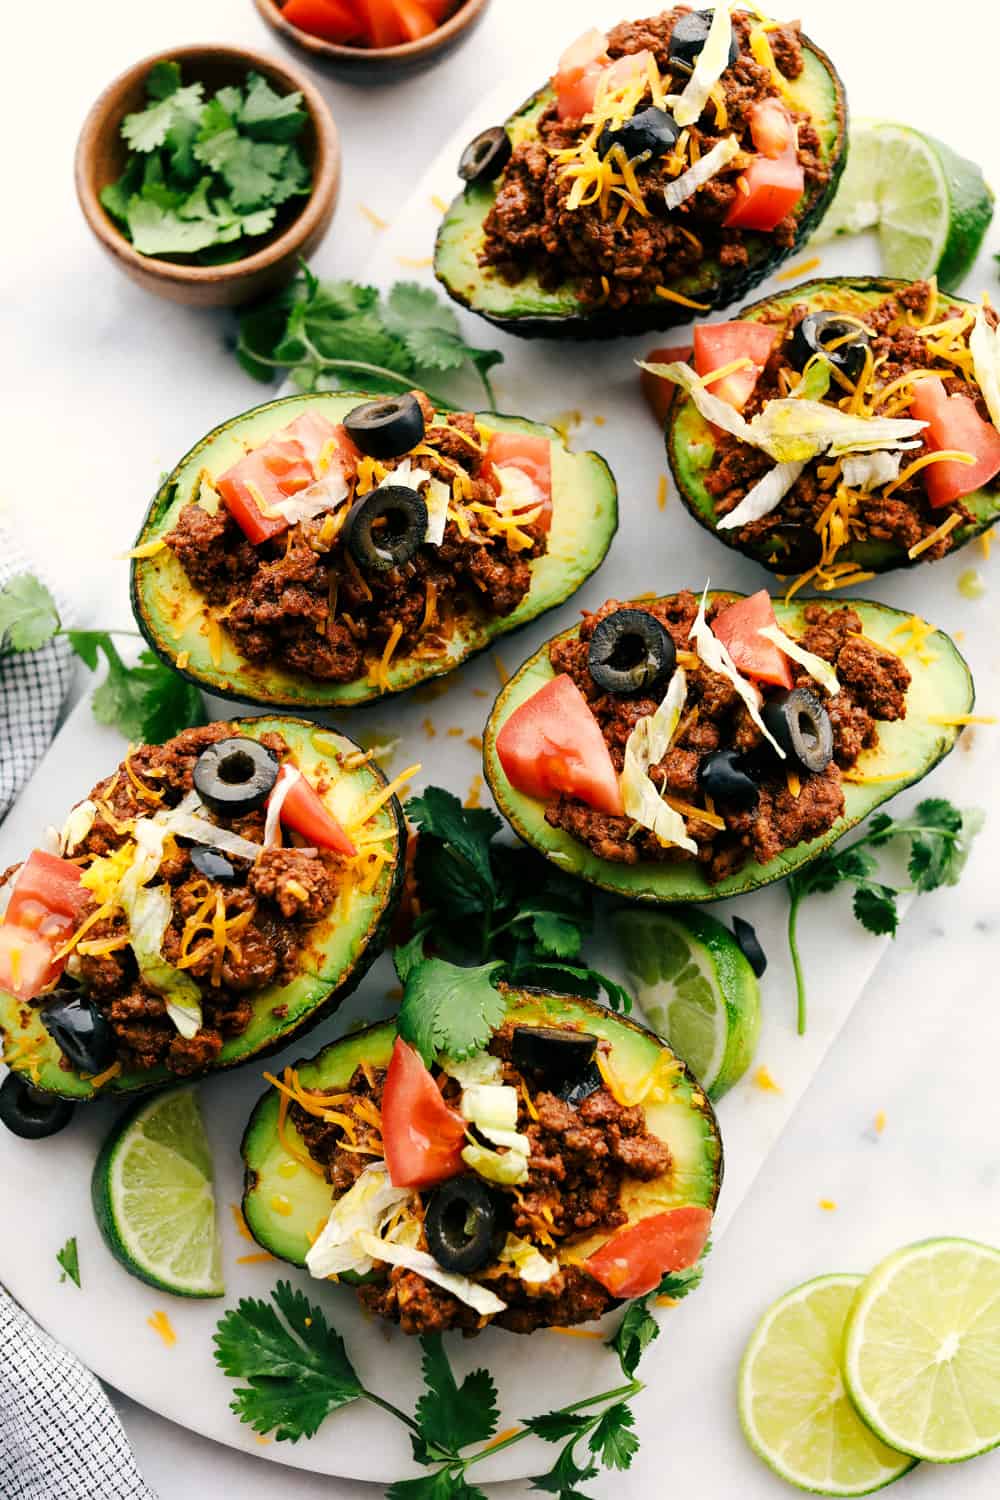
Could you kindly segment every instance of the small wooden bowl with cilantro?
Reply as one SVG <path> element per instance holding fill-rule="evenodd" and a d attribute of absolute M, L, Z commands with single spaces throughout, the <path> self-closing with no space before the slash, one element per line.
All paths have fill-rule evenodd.
<path fill-rule="evenodd" d="M 241 48 L 188 46 L 143 59 L 113 81 L 94 104 L 81 131 L 75 159 L 76 190 L 87 221 L 101 245 L 132 280 L 163 297 L 192 306 L 237 306 L 272 291 L 294 277 L 301 259 L 311 254 L 329 227 L 339 195 L 341 168 L 339 137 L 334 120 L 318 91 L 295 69 Z"/>

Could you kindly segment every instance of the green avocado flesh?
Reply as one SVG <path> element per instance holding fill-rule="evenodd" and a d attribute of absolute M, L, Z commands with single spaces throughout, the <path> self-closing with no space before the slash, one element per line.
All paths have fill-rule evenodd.
<path fill-rule="evenodd" d="M 811 861 L 892 796 L 924 778 L 953 748 L 961 728 L 933 722 L 969 714 L 974 704 L 974 688 L 968 666 L 950 637 L 938 630 L 927 640 L 928 663 L 910 654 L 905 661 L 912 674 L 905 720 L 879 724 L 879 745 L 861 754 L 854 772 L 872 779 L 866 783 L 844 782 L 845 813 L 826 834 L 782 852 L 766 865 L 752 863 L 712 886 L 695 862 L 622 864 L 601 859 L 564 830 L 552 828 L 545 820 L 545 804 L 516 790 L 507 779 L 497 753 L 496 738 L 509 715 L 554 676 L 547 645 L 527 661 L 499 693 L 484 736 L 484 771 L 498 808 L 520 837 L 561 869 L 599 887 L 637 901 L 657 903 L 706 902 L 742 894 L 786 876 Z M 846 606 L 859 613 L 866 637 L 890 650 L 900 649 L 890 632 L 910 618 L 903 612 L 870 601 L 838 598 L 831 608 Z M 773 601 L 778 626 L 795 639 L 805 633 L 804 607 L 815 600 Z M 730 601 L 743 596 L 713 590 L 710 599 Z M 577 636 L 576 627 L 556 638 L 562 640 Z M 639 599 L 632 606 L 641 608 L 646 601 Z"/>
<path fill-rule="evenodd" d="M 273 985 L 254 993 L 252 1018 L 245 1032 L 226 1039 L 218 1057 L 206 1071 L 232 1068 L 281 1049 L 293 1035 L 306 1031 L 334 1010 L 356 987 L 385 945 L 401 886 L 405 837 L 400 806 L 394 797 L 382 805 L 365 827 L 373 835 L 388 835 L 384 847 L 390 855 L 370 893 L 346 884 L 328 916 L 310 927 L 300 955 L 301 972 L 285 985 Z M 292 751 L 293 762 L 316 788 L 328 783 L 322 799 L 344 827 L 351 825 L 387 783 L 380 770 L 369 762 L 347 771 L 337 762 L 360 751 L 348 737 L 301 720 L 276 717 L 235 720 L 234 733 L 258 739 L 267 732 L 280 732 Z M 33 1087 L 80 1101 L 94 1098 L 97 1092 L 85 1077 L 60 1066 L 62 1054 L 39 1020 L 39 1009 L 0 989 L 0 1031 L 9 1068 L 29 1077 Z M 176 1075 L 161 1067 L 117 1075 L 99 1090 L 100 1095 L 134 1093 L 178 1082 Z"/>
<path fill-rule="evenodd" d="M 681 499 L 695 519 L 726 545 L 741 552 L 775 572 L 788 573 L 789 567 L 764 544 L 741 545 L 734 530 L 718 531 L 714 499 L 705 487 L 705 478 L 712 465 L 716 449 L 712 430 L 688 395 L 677 390 L 666 432 L 667 455 Z M 832 310 L 863 316 L 870 313 L 886 296 L 909 285 L 906 281 L 871 277 L 839 277 L 802 283 L 779 295 L 752 304 L 740 312 L 739 319 L 757 321 L 773 311 L 790 313 L 793 307 L 804 304 L 813 310 Z M 922 564 L 924 558 L 909 559 L 904 548 L 892 542 L 873 539 L 851 541 L 838 552 L 837 561 L 856 563 L 863 570 L 877 572 Z M 951 534 L 951 550 L 957 549 L 993 526 L 1000 516 L 1000 476 L 983 488 L 961 498 L 974 519 L 957 527 Z M 947 302 L 965 309 L 973 304 L 949 295 Z"/>
<path fill-rule="evenodd" d="M 321 1177 L 292 1161 L 278 1136 L 278 1094 L 273 1088 L 258 1102 L 245 1132 L 242 1149 L 246 1170 L 244 1217 L 255 1238 L 276 1257 L 302 1267 L 312 1239 L 328 1218 L 335 1198 L 331 1186 Z M 664 1101 L 645 1104 L 648 1129 L 668 1145 L 672 1160 L 669 1172 L 650 1182 L 626 1181 L 622 1201 L 631 1222 L 684 1204 L 714 1209 L 722 1179 L 722 1145 L 711 1103 L 681 1063 Z M 510 992 L 506 1017 L 520 1025 L 572 1027 L 585 1030 L 611 1043 L 610 1066 L 626 1088 L 636 1086 L 669 1048 L 649 1031 L 584 999 L 525 991 Z M 297 1065 L 302 1086 L 328 1090 L 344 1088 L 361 1062 L 380 1068 L 388 1064 L 396 1037 L 395 1024 L 389 1021 L 332 1044 L 311 1060 Z M 597 1232 L 562 1248 L 560 1260 L 580 1262 L 608 1238 Z M 305 1144 L 289 1120 L 285 1131 L 298 1152 L 305 1153 Z"/>
<path fill-rule="evenodd" d="M 479 265 L 479 257 L 485 241 L 484 224 L 502 179 L 490 183 L 470 185 L 450 206 L 438 231 L 434 272 L 452 298 L 496 325 L 525 336 L 590 338 L 635 335 L 690 322 L 694 311 L 663 298 L 608 313 L 582 305 L 576 281 L 546 290 L 534 272 L 511 285 L 493 268 Z M 803 70 L 799 78 L 784 83 L 790 105 L 810 117 L 820 138 L 823 159 L 830 169 L 829 182 L 804 196 L 796 210 L 799 226 L 794 243 L 780 247 L 769 233 L 742 231 L 750 259 L 746 266 L 723 268 L 715 258 L 706 258 L 696 268 L 674 278 L 664 273 L 662 284 L 710 310 L 724 307 L 744 296 L 799 247 L 818 224 L 829 205 L 845 164 L 847 151 L 847 105 L 840 78 L 827 56 L 803 37 Z M 538 118 L 556 96 L 549 85 L 531 97 L 505 124 L 514 147 L 536 136 Z"/>
<path fill-rule="evenodd" d="M 511 632 L 568 599 L 601 564 L 617 528 L 617 489 L 607 463 L 594 452 L 571 453 L 553 429 L 516 417 L 482 413 L 475 420 L 490 430 L 517 431 L 548 438 L 552 445 L 553 514 L 546 555 L 531 562 L 532 588 L 516 610 L 506 616 L 469 615 L 452 631 L 445 649 L 397 654 L 389 664 L 388 692 L 399 692 L 449 672 L 500 636 Z M 347 708 L 380 697 L 384 692 L 365 676 L 347 683 L 323 682 L 285 668 L 246 661 L 222 625 L 213 651 L 207 632 L 209 613 L 204 597 L 195 590 L 174 554 L 165 548 L 148 558 L 132 561 L 132 603 L 137 622 L 150 645 L 163 660 L 201 688 L 221 696 L 275 708 Z M 200 441 L 163 482 L 145 517 L 136 545 L 154 542 L 173 530 L 183 507 L 198 497 L 202 472 L 216 478 L 253 447 L 259 447 L 308 408 L 338 424 L 366 395 L 340 393 L 296 396 L 269 402 L 220 425 Z"/>

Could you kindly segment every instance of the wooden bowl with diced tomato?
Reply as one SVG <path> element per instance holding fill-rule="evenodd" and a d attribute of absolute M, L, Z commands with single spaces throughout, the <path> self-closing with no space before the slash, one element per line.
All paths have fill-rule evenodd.
<path fill-rule="evenodd" d="M 259 14 L 285 40 L 344 80 L 361 83 L 386 83 L 435 64 L 469 35 L 482 17 L 491 0 L 253 0 Z"/>

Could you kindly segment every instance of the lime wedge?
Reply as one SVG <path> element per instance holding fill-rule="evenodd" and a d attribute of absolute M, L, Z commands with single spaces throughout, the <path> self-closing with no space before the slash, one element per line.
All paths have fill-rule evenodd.
<path fill-rule="evenodd" d="M 954 289 L 974 262 L 993 214 L 994 199 L 979 167 L 936 139 L 906 126 L 886 122 L 860 121 L 852 125 L 847 166 L 833 203 L 813 240 L 818 244 L 837 235 L 878 227 L 884 273 L 897 277 L 916 280 L 936 274 L 944 290 Z"/>
<path fill-rule="evenodd" d="M 865 1280 L 848 1321 L 844 1352 L 845 1380 L 852 1399 L 867 1424 L 886 1441 L 915 1457 L 942 1463 L 964 1460 L 1000 1445 L 1000 1250 L 961 1239 L 934 1239 L 905 1248 L 884 1260 Z"/>
<path fill-rule="evenodd" d="M 913 1467 L 915 1460 L 886 1446 L 857 1416 L 844 1389 L 840 1366 L 843 1329 L 862 1277 L 849 1275 L 829 1275 L 812 1280 L 785 1295 L 767 1310 L 751 1338 L 741 1364 L 738 1393 L 739 1414 L 745 1435 L 752 1448 L 779 1476 L 801 1489 L 826 1495 L 861 1496 L 886 1486 Z"/>
<path fill-rule="evenodd" d="M 119 1121 L 97 1158 L 92 1181 L 92 1196 L 98 1224 L 112 1253 L 131 1274 L 165 1291 L 184 1297 L 215 1297 L 224 1295 L 220 1242 L 216 1222 L 212 1159 L 195 1090 L 182 1088 L 139 1104 Z"/>
<path fill-rule="evenodd" d="M 721 922 L 692 907 L 679 907 L 669 911 L 622 910 L 612 919 L 633 992 L 649 1023 L 686 1062 L 711 1098 L 719 1099 L 744 1074 L 753 1058 L 760 1029 L 760 993 L 757 978 L 732 933 Z"/>

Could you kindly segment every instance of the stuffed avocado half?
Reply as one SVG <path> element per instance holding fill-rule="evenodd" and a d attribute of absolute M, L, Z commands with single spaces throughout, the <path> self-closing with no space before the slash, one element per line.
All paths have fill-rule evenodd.
<path fill-rule="evenodd" d="M 329 1013 L 356 986 L 385 944 L 401 883 L 404 836 L 400 805 L 370 757 L 345 736 L 294 718 L 264 717 L 191 728 L 162 746 L 139 746 L 70 813 L 59 837 L 59 854 L 37 849 L 12 873 L 10 897 L 0 934 L 0 1024 L 7 1066 L 32 1089 L 76 1100 L 139 1091 L 240 1064 L 278 1049 Z"/>
<path fill-rule="evenodd" d="M 715 13 L 669 9 L 647 20 L 587 32 L 563 54 L 554 76 L 505 123 L 471 143 L 458 170 L 469 183 L 448 209 L 437 236 L 436 275 L 453 299 L 514 334 L 555 337 L 611 337 L 667 328 L 738 300 L 806 240 L 830 203 L 846 159 L 847 107 L 841 80 L 829 59 L 793 25 L 765 27 L 759 15 L 719 6 Z"/>
<path fill-rule="evenodd" d="M 669 461 L 681 498 L 692 515 L 721 541 L 779 573 L 804 573 L 821 585 L 937 559 L 990 528 L 1000 517 L 1000 354 L 993 311 L 940 292 L 932 282 L 841 277 L 804 283 L 746 307 L 734 322 L 696 327 L 692 366 L 669 366 L 679 389 L 672 404 L 665 434 Z M 696 390 L 693 382 L 725 366 L 730 372 Z"/>
<path fill-rule="evenodd" d="M 709 901 L 739 894 L 783 877 L 810 861 L 890 797 L 923 778 L 953 747 L 975 700 L 968 667 L 950 637 L 892 608 L 867 601 L 771 600 L 764 590 L 752 596 L 707 591 L 700 601 L 690 593 L 606 604 L 531 657 L 500 692 L 484 736 L 484 772 L 498 806 L 519 836 L 559 867 L 609 891 L 647 902 Z"/>
<path fill-rule="evenodd" d="M 321 393 L 272 401 L 220 426 L 200 441 L 163 482 L 146 515 L 132 559 L 132 600 L 138 625 L 160 658 L 214 694 L 275 707 L 351 707 L 447 673 L 495 640 L 566 600 L 601 563 L 617 527 L 617 490 L 608 466 L 595 452 L 570 453 L 553 428 L 498 414 L 438 413 L 419 391 L 392 399 Z"/>
<path fill-rule="evenodd" d="M 517 1332 L 592 1320 L 621 1298 L 640 1295 L 697 1261 L 707 1239 L 722 1177 L 722 1147 L 711 1104 L 685 1067 L 653 1033 L 584 999 L 524 990 L 503 990 L 507 1008 L 486 1049 L 460 1061 L 439 1057 L 428 1066 L 389 1021 L 344 1039 L 289 1070 L 257 1104 L 244 1135 L 245 1220 L 258 1241 L 279 1259 L 354 1283 L 364 1305 L 413 1334 L 491 1323 Z"/>

